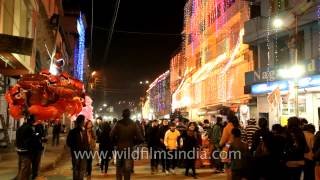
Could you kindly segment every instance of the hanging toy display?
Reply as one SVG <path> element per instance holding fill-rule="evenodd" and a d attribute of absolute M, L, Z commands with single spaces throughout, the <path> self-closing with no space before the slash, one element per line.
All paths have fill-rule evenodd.
<path fill-rule="evenodd" d="M 61 118 L 63 114 L 70 116 L 77 115 L 82 111 L 83 105 L 81 98 L 84 97 L 84 86 L 82 82 L 72 77 L 66 73 L 62 73 L 59 75 L 52 75 L 49 71 L 45 70 L 37 74 L 29 74 L 21 76 L 20 80 L 11 88 L 6 92 L 6 99 L 9 105 L 9 111 L 11 116 L 15 119 L 19 119 L 23 117 L 28 114 L 32 114 L 36 116 L 37 120 L 45 121 L 46 120 L 56 120 Z"/>

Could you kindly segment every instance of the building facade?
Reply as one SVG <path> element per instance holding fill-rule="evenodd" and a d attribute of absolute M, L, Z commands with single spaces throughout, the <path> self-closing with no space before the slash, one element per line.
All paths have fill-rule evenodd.
<path fill-rule="evenodd" d="M 243 43 L 244 25 L 245 21 L 249 19 L 249 5 L 247 1 L 235 0 L 209 0 L 205 1 L 197 0 L 189 0 L 185 7 L 185 24 L 184 31 L 185 41 L 183 46 L 186 65 L 178 88 L 173 92 L 172 103 L 174 110 L 178 110 L 192 120 L 200 120 L 211 117 L 218 112 L 219 108 L 224 106 L 233 107 L 240 110 L 240 106 L 246 106 L 250 99 L 249 95 L 244 94 L 245 72 L 253 70 L 253 60 L 252 53 L 249 49 L 249 46 Z"/>
<path fill-rule="evenodd" d="M 251 94 L 256 99 L 256 103 L 252 107 L 255 111 L 256 118 L 264 117 L 268 119 L 270 125 L 277 123 L 286 124 L 289 117 L 297 115 L 296 108 L 300 117 L 306 118 L 309 122 L 315 124 L 318 128 L 320 109 L 320 85 L 319 80 L 320 44 L 319 28 L 320 20 L 319 1 L 307 0 L 272 0 L 268 1 L 257 1 L 253 4 L 251 18 L 245 25 L 244 42 L 248 44 L 253 51 L 254 61 L 254 71 L 246 73 L 246 85 L 247 93 Z"/>
<path fill-rule="evenodd" d="M 43 69 L 48 69 L 53 73 L 57 73 L 63 71 L 68 71 L 68 66 L 73 57 L 69 40 L 66 36 L 65 30 L 62 22 L 64 14 L 63 7 L 60 0 L 0 0 L 0 115 L 2 116 L 0 126 L 0 146 L 2 137 L 1 132 L 4 131 L 9 134 L 9 141 L 14 140 L 15 136 L 15 130 L 19 125 L 19 121 L 13 120 L 9 115 L 7 109 L 7 103 L 4 97 L 5 91 L 16 83 L 20 75 L 39 72 Z M 51 71 L 54 66 L 55 71 Z"/>
<path fill-rule="evenodd" d="M 151 83 L 149 88 L 147 91 L 147 95 L 143 108 L 143 118 L 152 119 L 170 118 L 171 108 L 171 103 L 170 80 L 170 72 L 169 70 L 167 71 L 161 75 Z"/>

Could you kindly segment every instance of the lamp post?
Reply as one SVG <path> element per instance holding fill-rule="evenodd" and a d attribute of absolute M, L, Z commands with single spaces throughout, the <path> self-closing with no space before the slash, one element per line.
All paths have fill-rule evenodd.
<path fill-rule="evenodd" d="M 298 80 L 304 73 L 304 68 L 301 68 L 298 63 L 298 50 L 297 46 L 298 32 L 298 19 L 297 15 L 294 15 L 295 21 L 294 19 L 295 26 L 294 33 L 290 38 L 290 42 L 288 43 L 288 47 L 289 49 L 293 49 L 294 53 L 294 65 L 288 72 L 288 68 L 287 70 L 282 70 L 283 72 L 279 75 L 286 78 L 294 78 L 294 98 L 295 116 L 298 117 L 299 117 L 299 93 Z M 284 22 L 281 18 L 277 17 L 273 20 L 273 24 L 274 28 L 279 29 L 283 27 L 284 26 Z"/>

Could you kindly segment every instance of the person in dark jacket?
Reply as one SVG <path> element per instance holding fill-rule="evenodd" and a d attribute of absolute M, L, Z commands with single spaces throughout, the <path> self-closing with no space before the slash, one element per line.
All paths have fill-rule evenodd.
<path fill-rule="evenodd" d="M 238 157 L 235 154 L 230 156 L 231 162 L 232 180 L 238 180 L 247 179 L 248 177 L 248 167 L 249 155 L 248 144 L 242 141 L 241 136 L 241 130 L 238 128 L 234 128 L 232 131 L 232 137 L 233 141 L 230 147 L 230 151 L 237 152 L 241 152 L 240 157 Z"/>
<path fill-rule="evenodd" d="M 148 143 L 148 147 L 150 152 L 151 164 L 151 173 L 153 174 L 158 171 L 159 158 L 161 157 L 157 157 L 156 158 L 157 154 L 156 152 L 159 150 L 160 146 L 160 131 L 159 127 L 158 120 L 153 120 L 152 123 L 151 127 L 148 130 L 148 137 L 149 137 L 147 141 Z"/>
<path fill-rule="evenodd" d="M 284 153 L 284 160 L 286 164 L 286 171 L 287 179 L 298 180 L 300 180 L 302 171 L 305 164 L 304 154 L 309 152 L 309 149 L 303 132 L 300 125 L 300 119 L 296 117 L 292 117 L 288 119 L 287 139 L 287 143 L 285 144 Z"/>
<path fill-rule="evenodd" d="M 268 123 L 267 119 L 263 118 L 260 118 L 258 123 L 260 128 L 260 129 L 255 132 L 253 136 L 252 142 L 252 146 L 250 150 L 251 154 L 254 158 L 254 163 L 253 165 L 255 177 L 256 179 L 263 178 L 270 179 L 271 174 L 264 170 L 272 167 L 272 162 L 270 158 L 271 157 L 270 150 L 271 152 L 272 140 L 272 134 L 269 130 L 268 127 Z"/>
<path fill-rule="evenodd" d="M 187 156 L 185 159 L 185 176 L 189 176 L 189 169 L 193 170 L 192 171 L 192 175 L 194 178 L 198 178 L 196 176 L 195 164 L 197 149 L 198 145 L 199 147 L 198 140 L 198 136 L 196 131 L 195 131 L 197 124 L 193 122 L 190 122 L 187 128 L 187 132 L 184 138 L 185 140 L 183 146 L 184 151 L 185 151 Z"/>
<path fill-rule="evenodd" d="M 53 134 L 52 139 L 52 146 L 56 146 L 59 145 L 60 138 L 61 128 L 61 123 L 59 122 L 57 122 L 53 125 L 52 136 Z"/>
<path fill-rule="evenodd" d="M 86 130 L 85 132 L 84 126 L 85 116 L 81 115 L 79 115 L 76 120 L 76 127 L 70 131 L 67 137 L 67 144 L 71 151 L 72 162 L 73 170 L 73 179 L 76 180 L 83 180 L 86 170 L 86 161 L 87 161 L 86 157 L 80 157 L 76 156 L 77 154 L 86 152 L 89 149 L 89 145 Z"/>
<path fill-rule="evenodd" d="M 222 119 L 221 117 L 217 117 L 216 119 L 216 123 L 213 127 L 211 131 L 209 139 L 211 143 L 213 146 L 214 151 L 215 155 L 220 153 L 221 149 L 222 150 L 219 145 L 220 140 L 221 140 L 223 126 L 222 128 Z M 216 169 L 214 173 L 216 174 L 219 173 L 223 172 L 223 163 L 222 163 L 220 158 L 214 158 L 215 167 Z M 215 156 L 218 157 L 220 156 Z"/>
<path fill-rule="evenodd" d="M 37 123 L 39 124 L 34 125 L 34 137 L 33 142 L 32 161 L 32 178 L 34 179 L 38 176 L 39 172 L 40 165 L 42 154 L 44 149 L 43 142 L 45 142 L 46 141 L 45 136 L 45 131 L 44 127 L 41 123 Z"/>
<path fill-rule="evenodd" d="M 163 119 L 165 120 L 162 120 L 162 124 L 160 128 L 160 132 L 159 136 L 160 138 L 160 144 L 161 142 L 160 147 L 161 151 L 166 151 L 166 148 L 164 144 L 164 140 L 165 134 L 169 129 L 169 123 L 167 119 Z M 166 157 L 161 157 L 162 172 L 165 173 L 166 167 Z"/>
<path fill-rule="evenodd" d="M 16 179 L 19 180 L 28 180 L 31 174 L 32 157 L 34 137 L 34 133 L 32 125 L 35 121 L 35 116 L 31 115 L 27 117 L 26 121 L 22 126 L 17 129 L 16 134 L 16 143 L 17 153 L 19 158 L 18 163 L 18 173 Z"/>
<path fill-rule="evenodd" d="M 123 119 L 117 122 L 113 129 L 111 131 L 110 135 L 115 147 L 119 154 L 128 154 L 129 151 L 132 152 L 135 145 L 137 145 L 143 142 L 143 138 L 139 129 L 135 123 L 130 119 L 131 113 L 129 109 L 125 109 L 123 112 Z M 130 180 L 132 169 L 133 171 L 133 159 L 130 154 L 130 157 L 121 156 L 123 157 L 116 156 L 116 176 L 117 180 L 122 180 L 123 176 L 125 180 Z"/>
<path fill-rule="evenodd" d="M 101 158 L 100 170 L 101 168 L 101 173 L 103 173 L 107 174 L 109 165 L 109 162 L 112 156 L 112 143 L 110 137 L 111 128 L 108 122 L 105 122 L 103 123 L 101 128 L 102 130 L 98 138 L 99 144 L 99 150 L 102 160 Z"/>

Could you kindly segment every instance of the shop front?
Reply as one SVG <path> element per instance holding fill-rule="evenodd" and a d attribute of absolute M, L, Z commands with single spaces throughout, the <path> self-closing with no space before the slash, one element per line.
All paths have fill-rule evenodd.
<path fill-rule="evenodd" d="M 297 102 L 299 118 L 306 118 L 308 122 L 314 124 L 318 130 L 319 123 L 320 107 L 320 75 L 310 75 L 297 79 L 296 81 L 292 79 L 261 83 L 252 85 L 251 88 L 251 94 L 257 98 L 257 106 L 256 117 L 261 118 L 263 117 L 268 119 L 270 128 L 274 124 L 278 123 L 284 126 L 287 125 L 287 120 L 288 118 L 296 115 L 295 107 Z M 296 92 L 294 88 L 296 82 L 298 87 L 298 103 L 295 99 Z"/>

